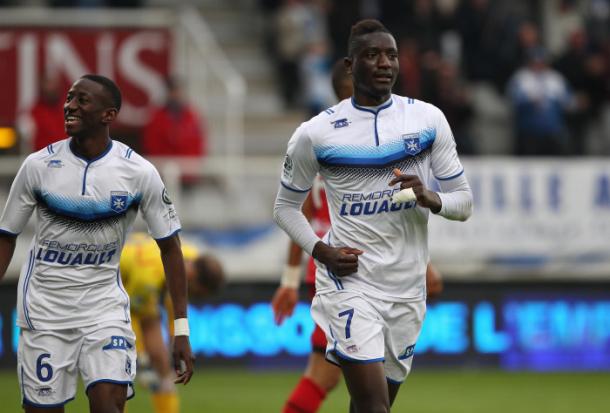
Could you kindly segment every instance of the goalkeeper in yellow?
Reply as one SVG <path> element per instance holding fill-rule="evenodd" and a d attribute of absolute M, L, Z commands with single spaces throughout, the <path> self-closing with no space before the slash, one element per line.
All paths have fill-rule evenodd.
<path fill-rule="evenodd" d="M 153 372 L 142 372 L 138 377 L 147 377 L 146 383 L 152 392 L 152 400 L 155 413 L 179 413 L 179 402 L 174 383 L 174 374 L 170 359 L 170 353 L 163 339 L 161 309 L 163 305 L 170 311 L 169 296 L 166 291 L 164 271 L 156 242 L 145 233 L 134 233 L 125 244 L 121 257 L 120 266 L 122 281 L 131 301 L 131 310 L 132 326 L 137 338 L 136 345 L 139 362 L 150 363 Z M 220 261 L 208 254 L 202 254 L 193 246 L 183 242 L 182 249 L 190 297 L 203 297 L 217 292 L 224 282 L 224 274 Z M 174 331 L 170 321 L 169 329 L 170 334 Z M 174 320 L 172 315 L 168 314 L 167 320 Z"/>

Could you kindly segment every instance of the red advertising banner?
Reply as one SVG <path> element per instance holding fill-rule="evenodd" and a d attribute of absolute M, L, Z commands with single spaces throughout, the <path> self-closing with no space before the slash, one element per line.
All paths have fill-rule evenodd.
<path fill-rule="evenodd" d="M 115 80 L 123 92 L 123 105 L 118 120 L 123 127 L 138 128 L 145 124 L 150 108 L 162 101 L 164 92 L 164 79 L 170 72 L 173 44 L 171 32 L 165 28 L 65 28 L 5 28 L 0 29 L 0 126 L 13 126 L 20 114 L 27 113 L 39 98 L 41 80 L 44 76 L 59 77 L 65 91 L 77 78 L 87 73 L 97 73 Z"/>

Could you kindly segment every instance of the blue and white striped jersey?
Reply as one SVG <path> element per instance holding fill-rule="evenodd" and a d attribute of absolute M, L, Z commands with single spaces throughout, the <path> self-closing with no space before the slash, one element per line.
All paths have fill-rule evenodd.
<path fill-rule="evenodd" d="M 393 169 L 398 167 L 403 173 L 418 175 L 425 184 L 435 179 L 448 181 L 464 173 L 450 128 L 442 112 L 434 106 L 418 100 L 393 95 L 389 101 L 375 109 L 360 107 L 351 99 L 345 100 L 304 123 L 297 129 L 289 142 L 281 181 L 282 187 L 299 192 L 309 191 L 317 172 L 321 175 L 325 185 L 331 217 L 331 229 L 322 240 L 334 247 L 347 246 L 361 249 L 365 252 L 359 258 L 358 273 L 339 278 L 334 275 L 321 263 L 317 262 L 316 287 L 319 293 L 335 290 L 356 290 L 389 300 L 419 300 L 425 298 L 425 273 L 428 260 L 427 225 L 429 209 L 417 207 L 415 202 L 393 204 L 390 197 L 401 188 L 387 185 L 394 178 Z"/>
<path fill-rule="evenodd" d="M 119 270 L 120 250 L 140 208 L 152 236 L 157 239 L 170 236 L 180 229 L 180 222 L 159 175 L 154 166 L 127 146 L 117 141 L 112 141 L 102 155 L 90 161 L 79 157 L 72 152 L 68 138 L 32 154 L 24 161 L 13 182 L 6 205 L 0 221 L 0 232 L 17 235 L 22 231 L 33 211 L 36 210 L 37 222 L 27 261 L 23 264 L 18 289 L 18 314 L 17 323 L 20 327 L 39 330 L 49 330 L 81 327 L 112 320 L 129 321 L 129 299 L 122 285 Z"/>

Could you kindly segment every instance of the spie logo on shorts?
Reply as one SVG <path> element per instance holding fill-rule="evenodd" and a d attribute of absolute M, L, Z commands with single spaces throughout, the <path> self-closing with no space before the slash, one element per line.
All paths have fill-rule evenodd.
<path fill-rule="evenodd" d="M 413 356 L 414 352 L 415 344 L 409 346 L 407 346 L 403 353 L 398 356 L 399 361 L 400 360 L 403 360 L 408 359 L 408 358 Z"/>
<path fill-rule="evenodd" d="M 359 349 L 357 345 L 351 345 L 346 348 L 346 351 L 351 354 L 356 353 L 357 353 Z"/>

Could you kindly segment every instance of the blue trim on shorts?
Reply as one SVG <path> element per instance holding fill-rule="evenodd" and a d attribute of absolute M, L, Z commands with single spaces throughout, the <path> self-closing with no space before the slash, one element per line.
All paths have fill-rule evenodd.
<path fill-rule="evenodd" d="M 69 402 L 75 399 L 75 397 L 74 396 L 62 402 L 54 404 L 43 404 L 35 403 L 27 399 L 24 394 L 24 396 L 22 402 L 25 406 L 26 405 L 39 408 L 49 408 L 62 407 Z"/>
<path fill-rule="evenodd" d="M 392 384 L 400 385 L 401 384 L 405 381 L 403 380 L 404 381 L 399 381 L 391 379 L 387 377 L 386 376 L 386 381 Z"/>
<path fill-rule="evenodd" d="M 311 188 L 304 190 L 297 189 L 290 186 L 280 181 L 281 186 L 291 191 L 299 193 L 306 193 L 310 191 L 311 189 Z"/>
<path fill-rule="evenodd" d="M 1 235 L 5 235 L 11 237 L 16 237 L 21 233 L 14 233 L 7 230 L 0 229 L 0 233 Z"/>
<path fill-rule="evenodd" d="M 132 388 L 133 392 L 132 396 L 127 396 L 127 401 L 135 395 L 135 389 L 133 385 L 133 381 L 122 381 L 110 379 L 101 379 L 90 383 L 87 387 L 85 391 L 85 392 L 88 396 L 88 392 L 91 387 L 96 384 L 101 383 L 122 384 L 127 385 L 127 386 Z"/>
<path fill-rule="evenodd" d="M 464 169 L 461 170 L 461 171 L 453 175 L 446 177 L 436 177 L 435 175 L 435 179 L 442 181 L 445 181 L 453 179 L 457 177 L 458 177 L 464 173 Z"/>
<path fill-rule="evenodd" d="M 339 363 L 336 362 L 332 359 L 328 357 L 328 353 L 329 354 L 333 352 L 332 350 L 325 352 L 325 360 L 330 363 L 336 366 L 341 367 Z"/>
<path fill-rule="evenodd" d="M 330 351 L 336 355 L 334 356 L 336 356 L 347 361 L 352 362 L 358 364 L 366 364 L 378 362 L 382 362 L 386 361 L 384 357 L 374 359 L 362 360 L 352 358 L 342 353 L 338 350 L 336 348 Z"/>

